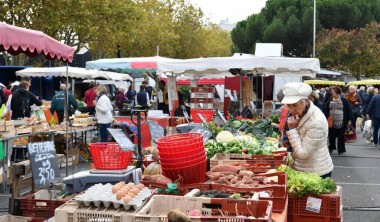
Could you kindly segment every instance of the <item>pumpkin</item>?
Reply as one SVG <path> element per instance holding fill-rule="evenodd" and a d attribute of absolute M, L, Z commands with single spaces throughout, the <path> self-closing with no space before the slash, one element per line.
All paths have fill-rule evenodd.
<path fill-rule="evenodd" d="M 153 150 L 153 153 L 152 151 L 154 161 L 159 162 L 160 158 L 159 157 L 159 153 L 157 147 Z"/>
<path fill-rule="evenodd" d="M 161 175 L 162 173 L 162 169 L 160 164 L 156 162 L 152 162 L 154 163 L 149 164 L 145 170 L 144 171 L 143 175 Z"/>

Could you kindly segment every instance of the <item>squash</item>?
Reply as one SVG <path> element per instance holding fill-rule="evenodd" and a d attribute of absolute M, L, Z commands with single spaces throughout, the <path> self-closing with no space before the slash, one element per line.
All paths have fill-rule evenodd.
<path fill-rule="evenodd" d="M 145 170 L 144 171 L 143 175 L 161 175 L 162 173 L 162 169 L 160 164 L 156 162 L 152 162 L 154 163 L 149 164 Z"/>
<path fill-rule="evenodd" d="M 152 151 L 153 156 L 153 160 L 159 163 L 160 158 L 159 157 L 159 153 L 157 147 Z"/>

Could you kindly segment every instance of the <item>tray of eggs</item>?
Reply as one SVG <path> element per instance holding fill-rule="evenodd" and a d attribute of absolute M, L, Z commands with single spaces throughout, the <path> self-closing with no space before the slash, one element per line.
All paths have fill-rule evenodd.
<path fill-rule="evenodd" d="M 109 184 L 96 184 L 83 193 L 75 197 L 75 201 L 76 200 L 83 203 L 87 208 L 92 204 L 96 207 L 103 205 L 107 208 L 112 207 L 116 209 L 122 207 L 126 210 L 130 210 L 132 207 L 135 211 L 140 207 L 147 198 L 152 195 L 152 191 L 148 188 L 141 184 L 135 185 L 132 183 L 125 184 L 124 182 L 120 182 L 114 185 Z"/>

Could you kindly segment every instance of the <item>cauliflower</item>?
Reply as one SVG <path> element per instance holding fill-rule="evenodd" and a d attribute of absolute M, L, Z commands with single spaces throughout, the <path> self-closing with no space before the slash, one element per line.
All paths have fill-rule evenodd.
<path fill-rule="evenodd" d="M 227 131 L 221 131 L 216 137 L 216 141 L 219 142 L 230 142 L 230 141 L 234 140 L 234 136 L 231 132 Z"/>

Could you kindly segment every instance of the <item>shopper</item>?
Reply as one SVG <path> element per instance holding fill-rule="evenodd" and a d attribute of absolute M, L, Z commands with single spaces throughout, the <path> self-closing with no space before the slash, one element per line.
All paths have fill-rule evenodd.
<path fill-rule="evenodd" d="M 169 109 L 168 94 L 168 90 L 165 81 L 161 80 L 159 82 L 159 90 L 157 94 L 158 104 L 158 110 L 162 110 L 163 112 L 164 113 L 169 114 Z"/>
<path fill-rule="evenodd" d="M 354 86 L 349 86 L 348 92 L 345 97 L 348 101 L 351 108 L 353 114 L 353 118 L 351 120 L 353 128 L 356 129 L 356 121 L 359 116 L 360 118 L 362 114 L 361 112 L 361 108 L 362 102 L 359 94 L 357 93 L 356 92 L 356 87 Z"/>
<path fill-rule="evenodd" d="M 118 109 L 121 110 L 123 109 L 124 102 L 127 102 L 128 101 L 126 97 L 125 96 L 125 88 L 121 86 L 118 89 L 118 90 L 115 97 L 115 104 Z"/>
<path fill-rule="evenodd" d="M 11 88 L 12 88 L 11 84 L 8 84 L 8 86 L 3 88 L 4 89 L 2 89 L 5 95 L 5 103 L 6 103 L 9 97 L 12 93 Z"/>
<path fill-rule="evenodd" d="M 336 137 L 338 140 L 338 144 L 337 148 L 338 150 L 338 154 L 340 155 L 346 152 L 345 145 L 344 137 L 345 131 L 347 127 L 351 126 L 353 115 L 349 103 L 346 99 L 341 96 L 342 90 L 340 87 L 336 86 L 331 89 L 332 98 L 325 102 L 329 105 L 327 105 L 324 111 L 326 118 L 332 117 L 332 127 L 329 128 L 329 150 L 331 154 L 336 148 Z"/>
<path fill-rule="evenodd" d="M 95 89 L 95 85 L 94 83 L 90 83 L 89 86 L 89 88 L 85 93 L 84 97 L 84 101 L 87 105 L 87 111 L 89 114 L 90 115 L 94 115 L 95 113 L 95 106 L 94 101 L 96 97 Z"/>
<path fill-rule="evenodd" d="M 148 81 L 143 81 L 142 84 L 143 86 L 144 84 L 145 90 L 148 94 L 149 96 L 149 100 L 152 100 L 153 87 L 149 85 L 149 81 L 147 80 Z"/>
<path fill-rule="evenodd" d="M 67 88 L 65 84 L 61 84 L 60 87 L 60 91 L 56 92 L 56 93 L 53 97 L 51 103 L 50 111 L 54 116 L 54 112 L 58 113 L 57 114 L 59 124 L 63 122 L 65 115 L 65 95 L 67 91 Z M 69 110 L 72 114 L 78 107 L 78 106 L 77 102 L 74 97 L 69 91 L 68 94 L 68 104 L 66 107 L 67 110 L 69 115 Z"/>
<path fill-rule="evenodd" d="M 11 119 L 11 108 L 10 108 L 11 106 L 12 96 L 14 92 L 18 90 L 19 86 L 20 85 L 14 85 L 13 87 L 12 85 L 11 92 L 12 94 L 9 96 L 3 113 L 2 118 L 7 120 Z"/>
<path fill-rule="evenodd" d="M 308 97 L 310 101 L 312 101 L 314 105 L 318 107 L 322 112 L 323 110 L 323 109 L 322 105 L 319 100 L 319 95 L 316 91 L 312 91 L 312 93 L 308 96 L 310 97 Z"/>
<path fill-rule="evenodd" d="M 362 108 L 363 117 L 366 117 L 367 115 L 367 113 L 368 107 L 371 101 L 374 96 L 374 87 L 368 87 L 367 90 L 368 91 L 364 93 L 362 97 L 363 97 L 363 110 Z"/>
<path fill-rule="evenodd" d="M 293 168 L 299 171 L 319 174 L 323 178 L 330 177 L 333 170 L 333 163 L 328 151 L 327 143 L 328 131 L 327 121 L 321 110 L 316 107 L 308 98 L 312 91 L 312 88 L 307 84 L 299 82 L 292 82 L 284 85 L 283 87 L 284 99 L 282 100 L 282 104 L 286 104 L 289 110 L 289 114 L 285 124 L 284 130 L 289 140 L 292 150 L 291 154 L 294 159 Z"/>
<path fill-rule="evenodd" d="M 96 94 L 97 96 L 95 102 L 95 107 L 97 120 L 100 131 L 100 142 L 108 142 L 108 132 L 107 127 L 108 129 L 113 121 L 113 117 L 112 114 L 113 108 L 109 98 L 108 98 L 107 94 L 107 90 L 106 86 L 102 85 L 97 85 L 95 89 Z"/>
<path fill-rule="evenodd" d="M 127 100 L 128 98 L 129 104 L 130 102 L 133 107 L 134 105 L 137 93 L 135 89 L 133 84 L 131 84 L 128 89 L 127 93 L 126 94 Z"/>
<path fill-rule="evenodd" d="M 144 85 L 140 85 L 140 90 L 138 94 L 137 95 L 137 104 L 140 106 L 145 107 L 149 105 L 150 105 L 149 95 L 148 94 L 145 90 L 145 86 Z"/>
<path fill-rule="evenodd" d="M 28 119 L 31 115 L 31 106 L 34 104 L 38 106 L 42 106 L 42 102 L 37 99 L 30 91 L 29 93 L 29 83 L 25 81 L 21 81 L 19 85 L 19 89 L 15 91 L 12 95 L 11 103 L 10 104 L 10 108 L 12 111 L 12 115 L 11 120 L 16 120 L 20 118 L 28 117 Z"/>

